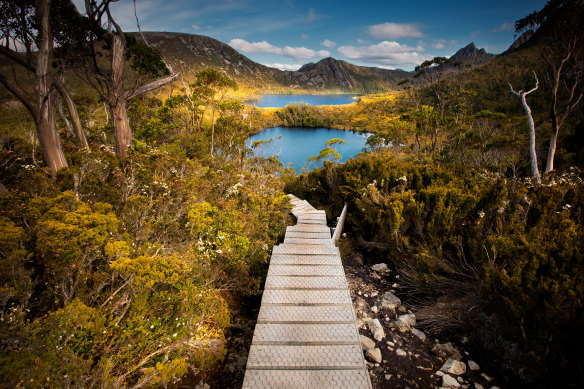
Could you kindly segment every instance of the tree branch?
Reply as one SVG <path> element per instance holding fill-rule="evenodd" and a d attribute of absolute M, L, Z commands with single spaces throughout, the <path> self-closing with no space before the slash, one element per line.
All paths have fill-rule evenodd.
<path fill-rule="evenodd" d="M 127 100 L 129 100 L 139 95 L 143 94 L 161 87 L 169 83 L 178 79 L 180 73 L 176 73 L 162 79 L 156 80 L 148 84 L 142 86 L 138 88 L 128 95 Z"/>
<path fill-rule="evenodd" d="M 35 105 L 32 104 L 20 90 L 13 85 L 9 83 L 7 79 L 0 73 L 0 83 L 4 85 L 8 91 L 9 91 L 23 103 L 27 109 L 31 114 L 36 122 L 36 113 L 37 113 Z"/>

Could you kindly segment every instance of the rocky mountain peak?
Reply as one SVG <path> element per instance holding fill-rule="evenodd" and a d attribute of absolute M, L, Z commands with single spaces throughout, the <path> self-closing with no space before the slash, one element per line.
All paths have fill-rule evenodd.
<path fill-rule="evenodd" d="M 518 49 L 522 46 L 533 37 L 535 31 L 531 30 L 527 30 L 518 37 L 509 47 L 505 52 L 505 53 Z"/>
<path fill-rule="evenodd" d="M 489 61 L 495 57 L 495 55 L 486 52 L 484 48 L 478 49 L 475 45 L 473 41 L 465 47 L 461 49 L 449 58 L 453 63 L 460 62 L 472 65 L 475 65 L 485 63 Z"/>

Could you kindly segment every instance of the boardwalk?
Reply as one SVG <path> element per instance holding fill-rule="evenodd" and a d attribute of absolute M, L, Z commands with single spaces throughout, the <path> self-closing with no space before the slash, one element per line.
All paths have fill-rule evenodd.
<path fill-rule="evenodd" d="M 297 388 L 372 389 L 360 344 L 359 337 L 355 322 L 355 317 L 338 249 L 332 243 L 330 230 L 327 226 L 325 213 L 315 209 L 308 203 L 290 195 L 294 214 L 298 220 L 296 225 L 287 228 L 284 243 L 274 247 L 272 255 L 261 306 L 247 363 L 247 367 L 243 385 L 243 389 L 275 388 Z"/>

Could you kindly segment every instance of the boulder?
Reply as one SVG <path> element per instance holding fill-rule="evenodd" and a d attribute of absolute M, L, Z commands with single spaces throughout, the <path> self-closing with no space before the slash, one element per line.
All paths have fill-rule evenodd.
<path fill-rule="evenodd" d="M 360 335 L 360 343 L 363 351 L 369 350 L 370 349 L 375 348 L 375 342 L 371 339 L 363 335 Z"/>
<path fill-rule="evenodd" d="M 381 363 L 382 359 L 381 349 L 377 348 L 371 348 L 373 349 L 368 349 L 365 354 L 365 357 L 370 361 L 374 363 Z"/>
<path fill-rule="evenodd" d="M 385 336 L 385 334 L 383 328 L 380 323 L 378 319 L 373 319 L 368 321 L 367 320 L 367 324 L 369 328 L 369 329 L 373 335 L 374 339 L 378 340 L 376 341 L 381 341 Z"/>
<path fill-rule="evenodd" d="M 468 361 L 468 365 L 471 371 L 476 371 L 480 370 L 480 366 L 475 362 L 471 360 Z"/>
<path fill-rule="evenodd" d="M 391 292 L 385 292 L 381 297 L 380 301 L 378 305 L 380 309 L 385 310 L 390 310 L 391 312 L 395 312 L 395 309 L 399 307 L 401 304 L 401 300 Z"/>
<path fill-rule="evenodd" d="M 413 334 L 419 338 L 422 342 L 426 342 L 427 339 L 425 333 L 415 328 L 412 328 L 411 330 L 412 334 Z"/>
<path fill-rule="evenodd" d="M 388 267 L 387 264 L 383 263 L 378 263 L 380 264 L 376 264 L 372 266 L 371 265 L 371 269 L 378 272 L 384 272 L 388 271 Z"/>
<path fill-rule="evenodd" d="M 396 351 L 396 353 L 397 355 L 402 357 L 407 356 L 407 353 L 403 350 L 400 348 L 399 347 Z"/>
<path fill-rule="evenodd" d="M 377 313 L 379 309 L 377 306 L 374 305 L 370 308 L 373 313 Z"/>
<path fill-rule="evenodd" d="M 413 314 L 406 314 L 398 316 L 397 320 L 396 320 L 391 323 L 393 327 L 398 329 L 401 332 L 406 332 L 411 330 L 411 329 L 416 323 L 415 315 Z"/>
<path fill-rule="evenodd" d="M 462 356 L 460 352 L 450 343 L 446 343 L 442 344 L 438 343 L 432 348 L 432 352 L 433 352 L 438 355 L 447 358 L 453 358 L 457 360 L 463 359 L 462 358 Z"/>
<path fill-rule="evenodd" d="M 466 373 L 466 367 L 465 363 L 454 359 L 448 359 L 445 364 L 444 364 L 440 370 L 446 373 L 452 374 L 455 375 L 461 375 L 465 373 Z"/>
<path fill-rule="evenodd" d="M 443 377 L 442 375 L 442 387 L 451 388 L 456 388 L 460 387 L 460 383 L 454 378 L 451 376 L 447 374 L 446 373 Z"/>

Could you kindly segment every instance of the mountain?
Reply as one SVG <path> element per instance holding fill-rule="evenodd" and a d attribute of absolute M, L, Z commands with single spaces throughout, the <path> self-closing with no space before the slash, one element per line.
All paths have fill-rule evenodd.
<path fill-rule="evenodd" d="M 530 40 L 533 36 L 535 31 L 531 30 L 527 30 L 518 37 L 509 47 L 503 54 L 516 50 L 524 46 L 524 44 Z"/>
<path fill-rule="evenodd" d="M 228 75 L 236 80 L 239 84 L 249 88 L 258 88 L 272 90 L 318 90 L 371 93 L 386 90 L 396 89 L 396 83 L 412 75 L 404 70 L 391 70 L 359 66 L 331 58 L 326 58 L 316 63 L 307 64 L 297 71 L 284 71 L 259 64 L 242 55 L 228 45 L 209 37 L 200 35 L 164 32 L 144 32 L 143 34 L 137 33 L 130 33 L 138 40 L 145 39 L 149 45 L 160 50 L 165 61 L 171 65 L 174 71 L 180 71 L 186 82 L 193 81 L 196 72 L 206 67 L 216 67 L 221 69 Z"/>
<path fill-rule="evenodd" d="M 486 52 L 484 48 L 477 49 L 474 43 L 470 43 L 470 44 L 456 52 L 453 56 L 450 57 L 451 62 L 454 63 L 459 62 L 470 65 L 476 65 L 483 64 L 490 61 L 497 56 Z"/>

